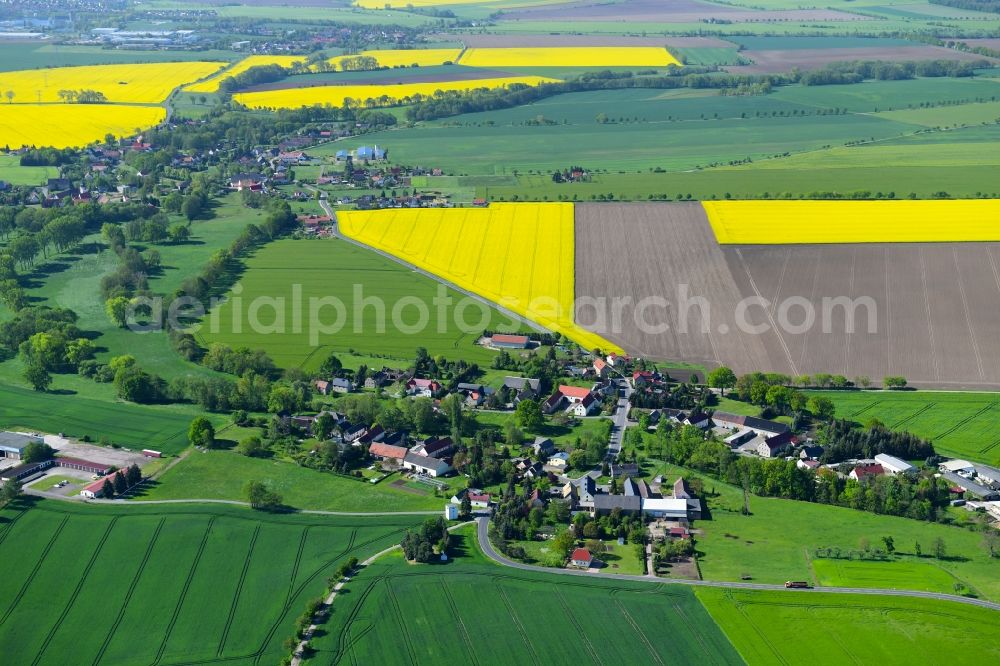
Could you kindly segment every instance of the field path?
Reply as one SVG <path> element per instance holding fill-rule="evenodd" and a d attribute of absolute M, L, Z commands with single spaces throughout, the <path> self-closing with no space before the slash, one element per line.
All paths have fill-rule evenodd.
<path fill-rule="evenodd" d="M 318 628 L 315 618 L 321 618 L 327 615 L 336 597 L 345 584 L 351 580 L 351 575 L 347 575 L 336 583 L 324 601 L 323 605 L 317 612 L 313 622 L 304 633 L 304 637 L 296 649 L 290 666 L 300 666 L 302 662 L 302 650 Z M 383 556 L 402 547 L 398 545 L 394 545 L 382 550 L 359 563 L 358 568 L 364 568 Z M 449 527 L 448 532 L 470 525 L 473 521 L 468 521 Z"/>
<path fill-rule="evenodd" d="M 893 589 L 842 587 L 822 587 L 791 589 L 786 588 L 782 585 L 743 582 L 653 578 L 643 575 L 593 573 L 579 570 L 549 568 L 525 564 L 513 561 L 500 554 L 493 548 L 488 535 L 489 520 L 485 518 L 477 518 L 477 529 L 479 545 L 486 556 L 501 565 L 521 570 L 552 574 L 602 578 L 612 580 L 624 580 L 665 585 L 673 584 L 731 589 L 742 589 L 780 591 L 792 593 L 817 593 L 856 594 L 926 598 L 962 603 L 1000 611 L 1000 604 L 986 600 L 941 593 Z"/>

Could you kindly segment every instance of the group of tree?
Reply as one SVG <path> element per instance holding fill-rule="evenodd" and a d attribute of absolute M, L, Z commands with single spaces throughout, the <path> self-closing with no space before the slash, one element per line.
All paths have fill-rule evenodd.
<path fill-rule="evenodd" d="M 256 510 L 267 511 L 277 511 L 283 509 L 283 500 L 280 494 L 271 489 L 266 483 L 254 480 L 249 480 L 244 487 L 244 496 L 251 507 Z"/>
<path fill-rule="evenodd" d="M 99 497 L 105 499 L 112 499 L 117 496 L 121 496 L 141 482 L 143 477 L 140 468 L 134 464 L 123 470 L 117 470 L 110 478 L 106 478 L 99 493 Z"/>
<path fill-rule="evenodd" d="M 437 556 L 446 554 L 449 542 L 449 534 L 447 530 L 447 525 L 443 517 L 426 519 L 416 530 L 407 530 L 401 542 L 402 549 L 407 560 L 416 562 L 427 563 L 433 560 Z"/>
<path fill-rule="evenodd" d="M 36 390 L 45 391 L 51 383 L 51 373 L 73 372 L 94 355 L 96 347 L 76 325 L 77 317 L 72 310 L 42 306 L 27 306 L 16 312 L 13 317 L 0 324 L 0 350 L 9 356 L 18 353 L 24 362 L 26 379 Z"/>
<path fill-rule="evenodd" d="M 108 102 L 108 98 L 103 92 L 91 89 L 81 89 L 77 90 L 69 89 L 60 89 L 57 94 L 61 102 L 66 103 L 91 104 L 102 104 Z"/>
<path fill-rule="evenodd" d="M 932 443 L 905 431 L 892 431 L 877 421 L 870 421 L 864 428 L 851 421 L 838 419 L 831 422 L 818 432 L 818 441 L 825 447 L 821 462 L 834 463 L 852 459 L 870 459 L 879 454 L 887 454 L 906 460 L 923 460 L 936 455 Z"/>

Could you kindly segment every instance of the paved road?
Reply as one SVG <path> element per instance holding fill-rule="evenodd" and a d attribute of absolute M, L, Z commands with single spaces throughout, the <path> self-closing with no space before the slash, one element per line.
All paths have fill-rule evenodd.
<path fill-rule="evenodd" d="M 519 322 L 539 332 L 545 333 L 550 331 L 533 321 L 477 294 L 467 290 L 433 273 L 429 272 L 390 253 L 378 249 L 345 236 L 339 230 L 336 214 L 326 199 L 319 199 L 318 202 L 326 214 L 332 221 L 332 230 L 335 237 L 367 250 L 372 251 L 415 272 L 443 285 L 472 299 L 500 312 L 514 322 Z M 315 188 L 310 188 L 315 192 Z"/>
<path fill-rule="evenodd" d="M 781 585 L 741 582 L 714 581 L 654 578 L 636 575 L 595 573 L 577 570 L 548 568 L 524 564 L 509 559 L 497 552 L 488 539 L 488 518 L 478 518 L 477 530 L 479 543 L 486 556 L 502 565 L 522 570 L 552 574 L 603 578 L 611 580 L 626 580 L 645 583 L 671 584 L 732 589 L 765 590 L 793 593 L 814 593 L 855 594 L 925 598 L 956 602 L 1000 611 L 1000 604 L 989 601 L 948 594 L 894 589 L 839 587 L 820 587 L 801 589 L 789 589 Z"/>
<path fill-rule="evenodd" d="M 627 425 L 627 418 L 629 411 L 629 399 L 633 392 L 633 389 L 627 379 L 622 378 L 618 380 L 619 390 L 619 397 L 615 412 L 612 418 L 613 422 L 612 431 L 610 437 L 607 455 L 608 462 L 614 462 L 621 451 L 624 433 Z"/>

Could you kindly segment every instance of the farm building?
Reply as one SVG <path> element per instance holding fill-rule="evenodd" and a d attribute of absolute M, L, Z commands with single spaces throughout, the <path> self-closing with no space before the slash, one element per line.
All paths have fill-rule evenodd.
<path fill-rule="evenodd" d="M 526 349 L 530 342 L 528 336 L 523 335 L 501 334 L 494 334 L 490 339 L 490 345 L 496 348 L 507 349 Z"/>
<path fill-rule="evenodd" d="M 80 495 L 88 499 L 96 499 L 102 492 L 105 482 L 113 482 L 114 474 L 109 474 L 87 485 L 81 490 Z"/>
<path fill-rule="evenodd" d="M 398 465 L 402 463 L 408 452 L 406 448 L 401 446 L 397 446 L 381 443 L 374 443 L 369 448 L 369 454 L 375 458 L 383 461 L 394 462 Z"/>
<path fill-rule="evenodd" d="M 590 393 L 572 407 L 574 415 L 581 417 L 588 416 L 592 414 L 600 408 L 600 404 L 592 392 Z"/>
<path fill-rule="evenodd" d="M 642 499 L 638 496 L 615 495 L 605 494 L 599 494 L 594 497 L 594 515 L 598 516 L 611 514 L 616 508 L 624 515 L 632 515 L 640 513 L 642 506 Z"/>
<path fill-rule="evenodd" d="M 885 472 L 881 464 L 874 463 L 869 464 L 863 464 L 856 466 L 850 473 L 848 477 L 856 481 L 861 482 L 883 475 Z"/>
<path fill-rule="evenodd" d="M 377 146 L 362 146 L 357 149 L 355 153 L 356 159 L 363 160 L 381 160 L 385 159 L 387 154 L 386 150 L 381 148 Z"/>
<path fill-rule="evenodd" d="M 42 438 L 20 433 L 10 432 L 0 432 L 0 457 L 18 460 L 22 459 L 24 450 L 30 444 L 43 442 Z"/>
<path fill-rule="evenodd" d="M 661 499 L 646 499 L 642 500 L 641 507 L 642 513 L 655 518 L 659 518 L 671 520 L 687 520 L 689 517 L 688 504 L 688 500 L 684 498 L 663 498 Z"/>
<path fill-rule="evenodd" d="M 454 444 L 450 437 L 445 437 L 439 438 L 433 437 L 425 440 L 419 443 L 411 449 L 412 453 L 419 456 L 434 458 L 441 458 L 445 456 L 453 450 Z"/>
<path fill-rule="evenodd" d="M 878 454 L 873 458 L 881 466 L 885 473 L 894 476 L 900 474 L 911 474 L 916 472 L 916 468 L 903 460 L 887 454 Z"/>
<path fill-rule="evenodd" d="M 592 394 L 591 390 L 587 388 L 567 385 L 559 385 L 558 392 L 572 404 L 579 403 Z"/>
<path fill-rule="evenodd" d="M 25 481 L 36 475 L 40 475 L 44 471 L 55 464 L 52 460 L 20 465 L 0 472 L 0 482 L 13 481 Z"/>
<path fill-rule="evenodd" d="M 75 458 L 63 457 L 58 457 L 53 460 L 57 466 L 65 468 L 77 470 L 100 476 L 105 476 L 110 473 L 111 466 L 103 463 L 98 463 Z"/>

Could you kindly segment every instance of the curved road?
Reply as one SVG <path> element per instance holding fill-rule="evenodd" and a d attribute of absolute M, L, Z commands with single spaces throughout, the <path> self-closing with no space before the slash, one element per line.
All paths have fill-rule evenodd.
<path fill-rule="evenodd" d="M 333 234 L 337 238 L 369 251 L 375 252 L 381 256 L 405 267 L 410 270 L 445 286 L 490 308 L 498 311 L 513 321 L 521 323 L 539 332 L 546 333 L 550 331 L 537 323 L 475 293 L 461 287 L 435 274 L 425 270 L 392 254 L 347 237 L 340 232 L 336 214 L 326 199 L 317 200 L 324 212 L 331 218 Z M 318 191 L 314 188 L 309 187 L 313 192 Z"/>
<path fill-rule="evenodd" d="M 655 578 L 635 575 L 594 573 L 579 570 L 547 568 L 519 563 L 504 557 L 495 550 L 488 538 L 488 518 L 477 518 L 478 540 L 481 548 L 487 557 L 502 565 L 522 570 L 552 574 L 603 578 L 613 580 L 626 580 L 645 583 L 664 584 L 674 584 L 732 589 L 764 590 L 797 593 L 810 593 L 861 594 L 879 596 L 893 596 L 925 598 L 962 603 L 1000 611 L 1000 604 L 985 600 L 940 593 L 893 589 L 838 587 L 823 587 L 799 589 L 790 589 L 780 585 L 756 583 Z"/>

